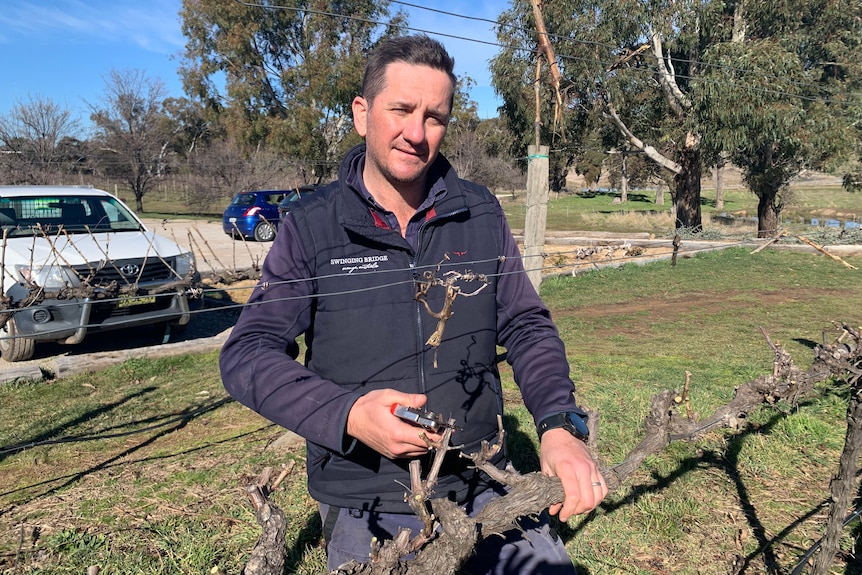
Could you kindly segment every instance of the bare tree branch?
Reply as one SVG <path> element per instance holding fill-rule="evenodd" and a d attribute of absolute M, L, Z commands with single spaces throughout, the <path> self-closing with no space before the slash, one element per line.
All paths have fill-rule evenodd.
<path fill-rule="evenodd" d="M 692 105 L 689 99 L 680 89 L 676 82 L 675 73 L 667 65 L 664 58 L 661 37 L 657 32 L 652 31 L 650 39 L 650 43 L 658 70 L 658 80 L 666 99 L 669 105 L 679 119 L 685 118 L 686 112 L 691 109 Z"/>
<path fill-rule="evenodd" d="M 682 166 L 661 154 L 657 149 L 638 138 L 625 124 L 610 101 L 608 96 L 606 96 L 606 106 L 607 112 L 605 116 L 613 123 L 626 138 L 631 146 L 642 151 L 646 156 L 661 166 L 675 174 L 680 174 L 682 171 Z"/>

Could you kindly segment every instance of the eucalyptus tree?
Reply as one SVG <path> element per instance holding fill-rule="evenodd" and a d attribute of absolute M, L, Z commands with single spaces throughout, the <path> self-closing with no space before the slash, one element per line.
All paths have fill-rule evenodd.
<path fill-rule="evenodd" d="M 81 127 L 80 122 L 71 111 L 50 99 L 39 96 L 30 96 L 25 100 L 16 101 L 8 113 L 0 117 L 0 164 L 3 179 L 9 183 L 38 184 L 65 183 L 78 163 L 74 150 Z"/>
<path fill-rule="evenodd" d="M 542 4 L 541 9 L 560 72 L 559 98 L 551 85 L 543 80 L 535 90 L 537 76 L 536 25 L 532 8 L 528 0 L 513 0 L 512 7 L 501 15 L 498 36 L 503 48 L 491 65 L 494 84 L 504 99 L 504 113 L 523 136 L 522 147 L 532 139 L 537 125 L 534 109 L 541 108 L 541 139 L 556 152 L 556 165 L 582 164 L 587 172 L 593 169 L 595 151 L 636 150 L 659 166 L 674 199 L 677 227 L 701 230 L 700 187 L 702 164 L 699 145 L 701 137 L 691 98 L 691 80 L 697 73 L 697 59 L 705 37 L 704 24 L 712 20 L 713 4 L 688 0 L 671 3 L 649 3 L 636 0 L 569 0 Z"/>
<path fill-rule="evenodd" d="M 366 54 L 382 37 L 395 34 L 404 21 L 402 13 L 390 14 L 388 2 L 365 0 L 276 2 L 269 0 L 238 2 L 234 0 L 184 0 L 181 13 L 183 33 L 187 39 L 181 74 L 187 94 L 202 101 L 210 114 L 216 116 L 231 138 L 249 150 L 262 145 L 308 164 L 307 180 L 320 180 L 332 170 L 347 147 L 359 140 L 352 130 L 350 111 L 353 98 L 359 93 Z"/>
<path fill-rule="evenodd" d="M 542 84 L 539 103 L 548 119 L 553 101 L 562 103 L 562 121 L 542 125 L 543 134 L 567 161 L 584 162 L 584 142 L 600 140 L 606 148 L 637 150 L 660 167 L 674 199 L 677 226 L 700 230 L 700 181 L 703 164 L 714 165 L 728 157 L 742 169 L 747 183 L 759 199 L 759 235 L 774 234 L 783 203 L 781 193 L 802 168 L 830 168 L 857 149 L 860 114 L 858 50 L 862 41 L 862 5 L 856 0 L 715 0 L 656 3 L 633 0 L 566 0 L 541 6 L 562 73 L 561 98 L 555 99 L 548 84 Z M 503 15 L 497 36 L 505 46 L 492 64 L 495 85 L 504 97 L 505 111 L 524 134 L 532 133 L 530 114 L 536 98 L 531 96 L 536 56 L 528 47 L 535 46 L 535 23 L 527 0 L 517 0 Z M 609 124 L 615 133 L 604 131 Z"/>
<path fill-rule="evenodd" d="M 225 137 L 221 126 L 207 119 L 202 106 L 198 101 L 187 98 L 168 98 L 164 101 L 163 108 L 165 114 L 166 130 L 175 135 L 170 144 L 176 153 L 187 159 L 196 152 L 199 147 L 208 145 L 211 141 Z"/>
<path fill-rule="evenodd" d="M 742 169 L 744 180 L 758 198 L 758 232 L 761 237 L 774 235 L 780 228 L 779 215 L 787 200 L 788 183 L 804 169 L 830 170 L 849 158 L 858 157 L 860 122 L 862 118 L 862 67 L 859 60 L 859 50 L 862 46 L 862 4 L 857 0 L 745 0 L 733 5 L 734 26 L 703 52 L 703 72 L 697 82 L 698 112 L 704 125 L 704 150 L 712 155 L 727 151 L 732 162 Z"/>
<path fill-rule="evenodd" d="M 137 211 L 143 211 L 143 197 L 152 187 L 157 177 L 165 171 L 169 144 L 173 135 L 166 129 L 168 125 L 163 109 L 166 93 L 163 81 L 151 77 L 141 70 L 131 69 L 122 70 L 112 69 L 105 78 L 105 89 L 100 102 L 90 105 L 95 134 L 96 160 L 105 172 L 126 182 L 134 195 Z"/>

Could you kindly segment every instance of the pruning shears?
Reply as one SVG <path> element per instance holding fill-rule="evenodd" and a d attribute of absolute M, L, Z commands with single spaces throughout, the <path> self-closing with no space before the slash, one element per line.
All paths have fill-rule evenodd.
<path fill-rule="evenodd" d="M 415 424 L 435 433 L 439 433 L 445 429 L 449 428 L 458 431 L 462 429 L 444 420 L 442 416 L 431 411 L 427 411 L 419 408 L 408 407 L 397 403 L 391 405 L 391 413 L 405 421 Z"/>

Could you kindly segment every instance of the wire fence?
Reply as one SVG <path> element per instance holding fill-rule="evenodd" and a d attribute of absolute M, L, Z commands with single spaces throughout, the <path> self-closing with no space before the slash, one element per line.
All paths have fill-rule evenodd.
<path fill-rule="evenodd" d="M 176 297 L 179 290 L 192 302 L 218 302 L 215 307 L 200 306 L 189 310 L 191 316 L 225 312 L 229 310 L 241 310 L 250 305 L 276 306 L 281 303 L 319 297 L 346 296 L 356 293 L 387 289 L 404 284 L 419 284 L 423 270 L 434 270 L 434 265 L 422 269 L 406 268 L 359 270 L 298 279 L 261 282 L 259 269 L 235 270 L 221 270 L 218 274 L 218 286 L 200 282 L 181 289 L 146 295 L 155 299 Z M 554 246 L 552 251 L 546 251 L 539 256 L 522 256 L 524 271 L 485 275 L 491 279 L 510 273 L 526 273 L 540 271 L 543 277 L 577 275 L 633 263 L 653 262 L 658 260 L 688 257 L 713 250 L 756 245 L 746 236 L 716 242 L 691 242 L 673 239 L 638 242 L 620 241 L 598 245 L 564 247 Z M 246 294 L 251 290 L 312 282 L 323 279 L 342 278 L 346 284 L 368 276 L 380 276 L 380 282 L 374 286 L 357 289 L 347 288 L 339 291 L 273 298 L 260 302 L 236 301 L 232 294 L 239 293 Z M 9 302 L 0 301 L 0 320 L 28 311 L 31 306 L 17 307 Z M 82 303 L 81 299 L 62 300 L 51 298 L 50 306 L 61 313 L 64 307 L 79 307 Z M 473 266 L 486 263 L 490 260 L 472 260 L 458 262 L 459 270 L 468 270 Z M 123 302 L 131 296 L 126 294 L 116 297 L 100 297 L 99 302 L 105 304 Z M 99 324 L 79 324 L 78 329 L 99 329 Z M 175 313 L 165 311 L 164 320 L 175 318 Z M 5 335 L 0 340 L 26 337 Z M 543 261 L 538 265 L 531 264 L 537 257 Z M 400 275 L 406 279 L 387 280 Z M 46 330 L 39 335 L 50 335 L 52 331 Z M 500 254 L 496 259 L 501 261 L 507 258 Z M 157 320 L 159 315 L 150 318 Z"/>

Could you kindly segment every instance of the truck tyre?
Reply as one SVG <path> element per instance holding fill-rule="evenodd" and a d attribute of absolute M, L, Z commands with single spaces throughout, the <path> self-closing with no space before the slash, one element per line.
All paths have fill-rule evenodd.
<path fill-rule="evenodd" d="M 35 344 L 35 339 L 17 337 L 18 333 L 13 318 L 9 318 L 5 324 L 0 330 L 0 357 L 7 362 L 16 362 L 30 360 L 34 354 Z"/>

